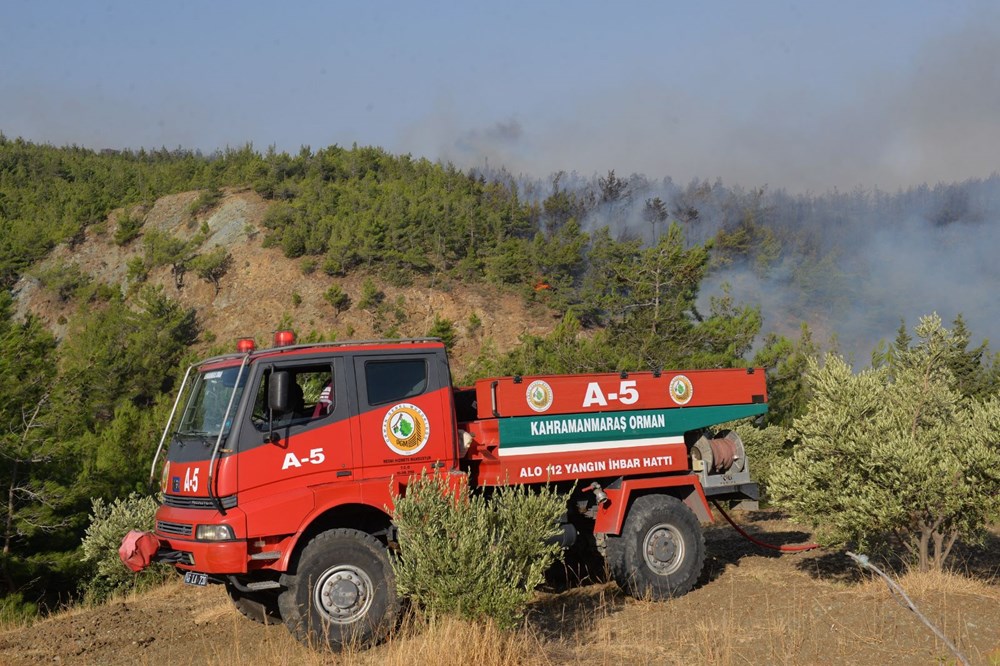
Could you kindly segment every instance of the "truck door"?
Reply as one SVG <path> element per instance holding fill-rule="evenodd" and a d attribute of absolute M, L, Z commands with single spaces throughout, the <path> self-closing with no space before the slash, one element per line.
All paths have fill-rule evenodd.
<path fill-rule="evenodd" d="M 451 388 L 446 364 L 441 362 L 440 353 L 424 353 L 381 355 L 357 355 L 354 360 L 361 425 L 363 472 L 367 478 L 397 474 L 419 473 L 420 469 L 451 469 L 457 462 L 456 439 L 456 425 L 450 408 Z"/>
<path fill-rule="evenodd" d="M 348 390 L 348 379 L 343 356 L 321 358 L 284 359 L 263 363 L 254 376 L 253 401 L 246 411 L 239 441 L 239 475 L 240 501 L 259 495 L 274 498 L 283 492 L 296 492 L 310 485 L 353 479 L 353 447 Z M 288 410 L 270 415 L 267 405 L 268 385 L 275 373 L 287 373 L 290 385 Z"/>

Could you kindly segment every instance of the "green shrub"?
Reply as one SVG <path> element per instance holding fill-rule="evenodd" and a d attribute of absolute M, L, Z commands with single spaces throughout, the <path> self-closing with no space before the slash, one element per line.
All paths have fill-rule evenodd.
<path fill-rule="evenodd" d="M 119 246 L 123 246 L 127 245 L 138 236 L 144 223 L 143 219 L 137 215 L 133 214 L 128 214 L 124 213 L 118 218 L 116 230 L 114 236 L 114 242 Z"/>
<path fill-rule="evenodd" d="M 190 261 L 191 248 L 188 243 L 168 233 L 154 229 L 147 232 L 143 240 L 145 264 L 149 268 L 154 268 L 165 265 L 171 265 L 175 266 Z"/>
<path fill-rule="evenodd" d="M 35 276 L 43 287 L 56 295 L 61 302 L 65 302 L 83 295 L 92 282 L 92 278 L 81 270 L 78 265 L 59 263 L 46 269 L 37 271 Z"/>
<path fill-rule="evenodd" d="M 520 486 L 498 488 L 489 499 L 480 493 L 470 494 L 466 485 L 458 494 L 448 487 L 447 477 L 422 475 L 407 487 L 405 496 L 395 498 L 394 520 L 399 529 L 400 556 L 392 559 L 399 592 L 410 597 L 416 607 L 431 615 L 451 614 L 470 619 L 492 618 L 500 627 L 511 628 L 517 624 L 549 566 L 562 557 L 561 547 L 546 541 L 559 533 L 558 519 L 565 513 L 567 497 L 550 488 L 535 490 Z"/>
<path fill-rule="evenodd" d="M 148 279 L 148 270 L 144 258 L 140 256 L 135 256 L 127 262 L 127 270 L 126 277 L 129 282 L 134 284 L 144 282 Z"/>
<path fill-rule="evenodd" d="M 482 321 L 476 312 L 472 312 L 469 316 L 467 324 L 467 332 L 469 336 L 473 336 L 481 330 L 482 326 Z"/>
<path fill-rule="evenodd" d="M 788 429 L 777 425 L 769 425 L 763 428 L 758 428 L 748 419 L 738 422 L 720 425 L 718 429 L 732 428 L 739 434 L 746 448 L 746 454 L 750 464 L 750 472 L 754 480 L 759 484 L 763 498 L 767 499 L 768 489 L 772 475 L 790 460 L 794 446 L 794 433 Z"/>
<path fill-rule="evenodd" d="M 357 308 L 363 310 L 373 310 L 383 303 L 386 294 L 380 289 L 377 286 L 371 278 L 366 278 L 362 286 L 362 293 L 360 298 L 357 303 Z"/>
<path fill-rule="evenodd" d="M 0 597 L 0 631 L 27 623 L 39 615 L 39 611 L 37 604 L 24 600 L 23 595 L 15 592 L 2 597 Z"/>
<path fill-rule="evenodd" d="M 214 286 L 217 295 L 221 288 L 221 280 L 228 271 L 232 264 L 232 257 L 224 246 L 216 246 L 213 250 L 193 258 L 190 262 L 190 266 L 200 278 Z"/>
<path fill-rule="evenodd" d="M 328 256 L 323 263 L 323 271 L 328 275 L 332 277 L 335 276 L 342 276 L 346 274 L 343 258 Z"/>
<path fill-rule="evenodd" d="M 413 281 L 412 271 L 397 265 L 387 265 L 381 272 L 381 277 L 390 284 L 397 287 L 403 287 L 411 285 Z"/>
<path fill-rule="evenodd" d="M 408 318 L 408 309 L 404 295 L 398 295 L 394 303 L 392 311 L 393 316 L 397 325 L 405 323 Z"/>
<path fill-rule="evenodd" d="M 325 292 L 323 296 L 338 313 L 346 310 L 350 308 L 351 300 L 345 291 L 338 285 L 333 285 Z"/>
<path fill-rule="evenodd" d="M 840 356 L 828 353 L 822 366 L 809 358 L 805 380 L 810 397 L 805 413 L 794 420 L 793 429 L 799 440 L 792 455 L 769 476 L 772 499 L 789 510 L 795 518 L 805 520 L 818 528 L 817 537 L 827 543 L 854 542 L 867 551 L 883 546 L 895 550 L 904 547 L 918 571 L 943 570 L 957 540 L 975 544 L 984 540 L 993 517 L 1000 511 L 1000 455 L 996 435 L 1000 425 L 1000 397 L 976 398 L 962 395 L 951 364 L 965 360 L 967 339 L 944 328 L 940 318 L 935 314 L 922 317 L 915 329 L 917 343 L 903 345 L 892 364 L 857 372 Z"/>
<path fill-rule="evenodd" d="M 283 202 L 272 204 L 267 210 L 263 219 L 263 224 L 266 229 L 273 230 L 280 230 L 294 222 L 296 218 L 296 210 L 290 205 Z"/>
<path fill-rule="evenodd" d="M 457 333 L 452 321 L 436 315 L 432 326 L 427 333 L 427 337 L 433 337 L 440 338 L 448 349 L 452 348 L 457 338 Z"/>
<path fill-rule="evenodd" d="M 191 215 L 196 216 L 206 212 L 215 207 L 221 200 L 223 196 L 223 192 L 218 188 L 211 188 L 201 192 L 197 199 L 190 205 L 188 211 Z"/>
<path fill-rule="evenodd" d="M 127 498 L 117 498 L 109 504 L 102 498 L 92 499 L 91 523 L 87 528 L 82 543 L 83 559 L 93 567 L 93 576 L 82 582 L 81 586 L 86 602 L 101 603 L 115 594 L 134 589 L 145 589 L 162 581 L 171 573 L 171 567 L 164 564 L 154 564 L 138 574 L 132 572 L 121 563 L 118 552 L 122 539 L 130 530 L 137 529 L 152 531 L 157 503 L 153 497 L 132 492 Z"/>

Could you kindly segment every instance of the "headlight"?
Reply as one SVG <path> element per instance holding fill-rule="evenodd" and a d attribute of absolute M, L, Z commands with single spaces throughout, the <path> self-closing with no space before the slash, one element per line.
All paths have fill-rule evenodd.
<path fill-rule="evenodd" d="M 198 525 L 196 532 L 196 539 L 204 541 L 221 541 L 232 540 L 235 538 L 232 528 L 227 525 Z"/>

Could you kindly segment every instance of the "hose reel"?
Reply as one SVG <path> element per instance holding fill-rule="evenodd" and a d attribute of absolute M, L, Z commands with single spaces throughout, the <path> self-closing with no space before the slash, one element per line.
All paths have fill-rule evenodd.
<path fill-rule="evenodd" d="M 703 434 L 691 448 L 692 466 L 696 471 L 702 471 L 706 474 L 715 474 L 738 473 L 744 471 L 746 464 L 745 446 L 736 431 L 725 430 L 714 436 L 709 433 Z"/>

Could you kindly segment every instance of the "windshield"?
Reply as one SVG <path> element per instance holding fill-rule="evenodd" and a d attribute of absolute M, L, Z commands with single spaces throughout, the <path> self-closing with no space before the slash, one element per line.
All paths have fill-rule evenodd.
<path fill-rule="evenodd" d="M 213 370 L 201 373 L 197 377 L 177 430 L 178 435 L 195 435 L 211 437 L 217 437 L 223 428 L 223 421 L 226 416 L 226 410 L 235 391 L 236 395 L 232 402 L 234 414 L 238 406 L 248 372 L 244 372 L 239 386 L 235 385 L 240 372 L 240 365 L 228 368 Z M 228 434 L 232 421 L 231 413 L 225 424 L 224 434 Z"/>

